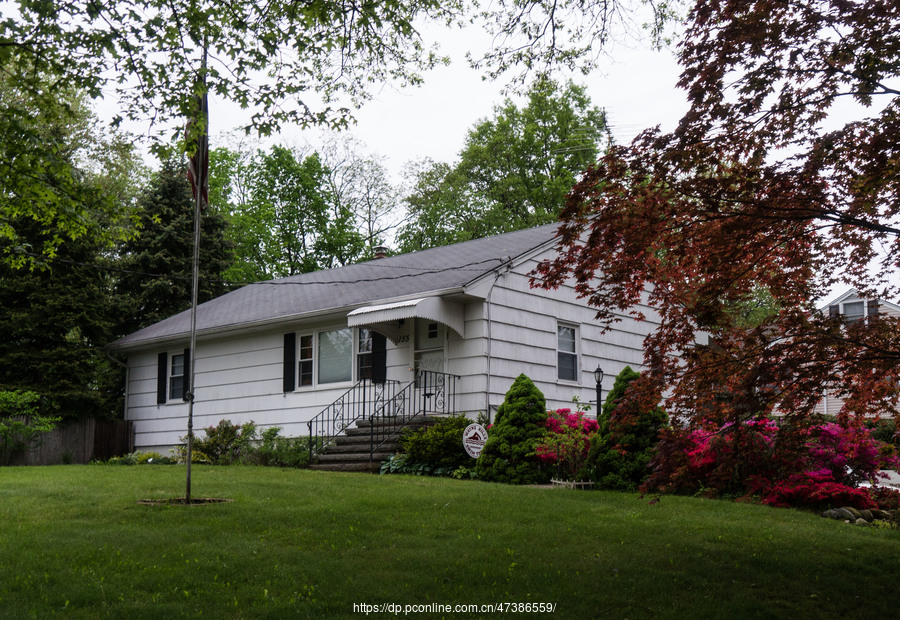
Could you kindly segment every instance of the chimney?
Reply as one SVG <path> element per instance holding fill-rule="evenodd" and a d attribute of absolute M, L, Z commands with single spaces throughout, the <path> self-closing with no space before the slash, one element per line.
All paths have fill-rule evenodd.
<path fill-rule="evenodd" d="M 389 251 L 389 248 L 385 246 L 377 246 L 373 248 L 373 255 L 374 253 L 373 259 L 379 259 L 386 258 Z"/>

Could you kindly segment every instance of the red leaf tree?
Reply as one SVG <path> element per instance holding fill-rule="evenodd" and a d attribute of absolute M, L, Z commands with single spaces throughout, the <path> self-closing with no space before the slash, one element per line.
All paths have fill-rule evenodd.
<path fill-rule="evenodd" d="M 611 148 L 570 193 L 562 213 L 557 257 L 539 265 L 532 285 L 554 288 L 570 277 L 607 326 L 622 313 L 640 314 L 641 303 L 658 311 L 661 328 L 645 340 L 645 393 L 670 388 L 668 411 L 706 419 L 736 420 L 764 414 L 776 407 L 799 422 L 809 417 L 826 384 L 847 398 L 846 410 L 862 414 L 892 410 L 897 402 L 897 370 L 900 359 L 900 320 L 884 316 L 848 326 L 815 311 L 814 302 L 840 287 L 854 288 L 873 299 L 898 297 L 898 282 L 890 279 L 900 260 L 900 5 L 896 0 L 873 0 L 865 3 L 819 0 L 778 1 L 702 0 L 696 3 L 678 55 L 683 68 L 679 86 L 688 92 L 690 108 L 673 133 L 647 130 L 629 145 Z M 845 101 L 852 102 L 853 118 L 843 123 L 835 109 Z M 696 346 L 697 333 L 708 333 L 710 345 Z"/>

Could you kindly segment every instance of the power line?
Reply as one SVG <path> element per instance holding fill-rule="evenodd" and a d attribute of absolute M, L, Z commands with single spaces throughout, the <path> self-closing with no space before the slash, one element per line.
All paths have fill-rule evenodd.
<path fill-rule="evenodd" d="M 453 266 L 437 268 L 423 268 L 399 265 L 379 264 L 375 261 L 355 264 L 382 269 L 405 270 L 409 272 L 390 276 L 380 276 L 378 280 L 388 281 L 455 271 L 481 272 L 485 270 L 476 266 L 497 263 L 496 268 L 512 260 L 510 256 L 504 259 L 494 257 Z M 272 280 L 254 281 L 229 281 L 206 278 L 200 278 L 205 283 L 211 283 L 234 287 L 242 287 L 252 285 L 285 286 L 307 286 L 329 284 L 345 284 L 349 285 L 370 282 L 373 277 L 341 280 L 315 281 L 287 281 L 299 276 L 315 274 L 340 268 L 331 268 Z M 56 257 L 49 257 L 31 252 L 24 252 L 28 256 L 50 262 L 54 262 L 93 269 L 100 271 L 108 271 L 150 278 L 186 281 L 191 281 L 190 275 L 163 274 L 140 271 L 109 265 L 103 265 Z M 354 265 L 342 266 L 349 267 Z"/>

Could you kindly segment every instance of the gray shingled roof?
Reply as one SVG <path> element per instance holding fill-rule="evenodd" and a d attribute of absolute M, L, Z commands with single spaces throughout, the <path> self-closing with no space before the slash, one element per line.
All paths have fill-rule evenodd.
<path fill-rule="evenodd" d="M 308 314 L 357 307 L 382 301 L 463 287 L 509 261 L 554 240 L 557 224 L 540 227 L 353 265 L 248 285 L 200 305 L 197 314 L 197 331 L 201 334 L 301 317 Z M 110 349 L 129 349 L 189 336 L 190 328 L 190 311 L 186 311 L 112 342 Z"/>

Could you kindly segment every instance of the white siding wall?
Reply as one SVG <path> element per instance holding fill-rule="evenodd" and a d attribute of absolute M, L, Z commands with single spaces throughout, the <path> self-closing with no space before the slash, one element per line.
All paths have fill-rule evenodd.
<path fill-rule="evenodd" d="M 281 426 L 283 436 L 299 436 L 308 434 L 306 422 L 346 392 L 353 383 L 336 384 L 334 388 L 300 389 L 292 393 L 283 393 L 283 337 L 289 327 L 276 331 L 218 340 L 199 340 L 197 345 L 194 420 L 195 433 L 224 419 L 239 425 L 252 420 L 260 427 Z M 157 405 L 157 356 L 164 348 L 130 354 L 128 362 L 130 367 L 126 418 L 135 422 L 135 449 L 166 451 L 177 443 L 187 432 L 188 405 L 181 401 Z M 387 361 L 389 378 L 404 381 L 410 380 L 408 345 L 395 348 L 388 342 Z M 178 354 L 187 343 L 164 350 Z"/>
<path fill-rule="evenodd" d="M 528 274 L 542 257 L 538 257 L 497 278 L 488 302 L 467 304 L 466 313 L 466 340 L 451 336 L 448 351 L 448 372 L 461 376 L 462 395 L 459 401 L 461 409 L 471 415 L 489 408 L 492 416 L 516 377 L 524 372 L 545 395 L 549 408 L 571 407 L 574 395 L 585 403 L 596 401 L 596 385 L 592 372 L 599 364 L 606 374 L 603 382 L 604 398 L 613 384 L 615 376 L 627 365 L 639 371 L 643 361 L 643 339 L 656 325 L 654 312 L 646 307 L 642 309 L 648 320 L 642 322 L 626 316 L 604 335 L 594 317 L 596 312 L 577 298 L 573 287 L 567 285 L 553 292 L 530 288 Z M 557 325 L 561 322 L 578 328 L 578 382 L 557 380 Z"/>

